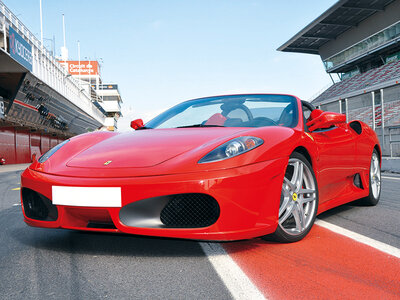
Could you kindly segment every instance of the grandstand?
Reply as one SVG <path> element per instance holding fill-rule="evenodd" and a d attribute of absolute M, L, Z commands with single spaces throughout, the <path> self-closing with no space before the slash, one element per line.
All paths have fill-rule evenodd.
<path fill-rule="evenodd" d="M 362 91 L 369 87 L 383 83 L 387 82 L 393 79 L 398 83 L 400 80 L 400 61 L 399 61 L 386 64 L 378 68 L 370 70 L 364 73 L 358 74 L 353 77 L 342 80 L 334 84 L 320 95 L 314 99 L 314 102 L 317 103 L 321 102 L 325 99 L 336 99 L 342 95 L 351 93 L 357 91 Z"/>
<path fill-rule="evenodd" d="M 313 99 L 312 103 L 322 109 L 346 114 L 347 120 L 359 119 L 370 125 L 377 133 L 380 139 L 384 155 L 391 155 L 400 156 L 400 0 L 340 0 L 279 48 L 280 51 L 312 54 L 320 56 L 326 71 L 332 79 L 332 85 Z"/>

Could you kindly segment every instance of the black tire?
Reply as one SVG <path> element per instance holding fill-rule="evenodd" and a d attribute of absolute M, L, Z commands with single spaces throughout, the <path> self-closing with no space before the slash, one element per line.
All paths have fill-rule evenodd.
<path fill-rule="evenodd" d="M 379 155 L 376 149 L 374 149 L 372 154 L 371 156 L 371 160 L 369 172 L 369 194 L 367 197 L 363 198 L 358 201 L 361 205 L 368 206 L 376 206 L 378 203 L 380 198 L 381 190 L 381 177 L 380 160 Z M 371 183 L 376 182 L 374 181 L 378 181 L 378 194 L 374 193 L 373 188 Z M 374 160 L 374 156 L 378 161 L 378 167 L 379 165 L 377 172 L 374 172 L 374 168 L 373 166 Z"/>
<path fill-rule="evenodd" d="M 289 158 L 288 166 L 285 171 L 285 177 L 282 186 L 282 190 L 280 204 L 280 210 L 278 214 L 278 227 L 274 233 L 263 237 L 262 238 L 266 240 L 272 240 L 285 243 L 296 242 L 304 238 L 309 232 L 315 221 L 318 208 L 318 188 L 316 178 L 312 166 L 302 154 L 295 152 Z M 301 188 L 302 194 L 299 189 L 298 197 L 296 192 L 292 193 L 292 186 L 287 183 L 287 181 L 293 181 L 295 170 L 295 165 L 298 161 L 303 164 L 302 169 L 303 171 L 305 167 L 309 170 L 306 170 L 307 174 L 303 174 L 301 185 L 299 180 L 294 180 L 298 182 L 297 189 Z M 293 214 L 296 209 L 297 213 L 297 220 L 300 213 L 298 210 L 303 211 L 304 215 L 303 222 L 306 221 L 305 227 L 298 230 L 297 227 L 298 222 Z M 310 191 L 315 190 L 311 193 L 304 193 L 305 190 Z M 290 205 L 298 208 L 289 208 Z M 294 212 L 290 215 L 290 209 Z M 300 210 L 300 206 L 304 209 Z M 313 186 L 313 189 L 308 187 Z M 308 200 L 313 198 L 315 200 Z M 281 225 L 281 220 L 283 221 Z"/>

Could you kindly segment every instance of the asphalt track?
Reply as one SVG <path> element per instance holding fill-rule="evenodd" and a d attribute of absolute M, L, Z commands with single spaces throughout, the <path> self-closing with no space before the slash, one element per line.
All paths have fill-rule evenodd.
<path fill-rule="evenodd" d="M 400 257 L 376 249 L 373 245 L 369 246 L 319 225 L 315 225 L 309 235 L 301 242 L 290 244 L 280 244 L 256 239 L 247 241 L 224 243 L 200 243 L 192 241 L 152 238 L 124 235 L 99 234 L 62 230 L 54 230 L 28 227 L 23 221 L 19 197 L 20 171 L 0 173 L 0 299 L 230 299 L 234 298 L 253 299 L 259 298 L 282 299 L 400 299 Z M 318 219 L 340 227 L 349 230 L 398 252 L 400 248 L 400 176 L 384 173 L 381 200 L 377 207 L 365 207 L 349 204 L 334 209 L 321 215 Z"/>

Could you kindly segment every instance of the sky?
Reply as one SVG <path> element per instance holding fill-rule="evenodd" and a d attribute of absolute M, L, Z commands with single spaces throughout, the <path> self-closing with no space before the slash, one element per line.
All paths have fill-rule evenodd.
<path fill-rule="evenodd" d="M 306 1 L 290 0 L 274 1 L 268 0 L 84 0 L 42 0 L 43 14 L 43 32 L 46 39 L 51 39 L 55 36 L 56 55 L 60 55 L 62 43 L 62 13 L 66 17 L 66 43 L 71 61 L 78 58 L 78 40 L 80 41 L 81 59 L 101 60 L 101 75 L 105 83 L 117 83 L 123 100 L 122 109 L 123 116 L 118 123 L 119 131 L 127 131 L 131 120 L 141 118 L 147 121 L 168 108 L 185 100 L 200 97 L 224 94 L 261 92 L 294 94 L 302 99 L 308 100 L 331 84 L 331 80 L 324 70 L 320 57 L 316 55 L 280 52 L 275 50 L 336 2 L 332 0 Z M 2 0 L 23 23 L 40 39 L 40 0 Z M 45 45 L 51 50 L 52 42 L 45 39 Z"/>

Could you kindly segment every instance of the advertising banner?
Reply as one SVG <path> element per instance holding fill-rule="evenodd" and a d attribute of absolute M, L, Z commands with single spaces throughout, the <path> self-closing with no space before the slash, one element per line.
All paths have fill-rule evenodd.
<path fill-rule="evenodd" d="M 30 71 L 32 71 L 32 46 L 26 41 L 10 26 L 9 29 L 9 42 L 10 56 Z"/>
<path fill-rule="evenodd" d="M 386 63 L 392 62 L 400 60 L 400 52 L 398 52 L 393 54 L 392 54 L 386 57 Z"/>
<path fill-rule="evenodd" d="M 84 76 L 91 75 L 98 75 L 99 73 L 98 66 L 98 62 L 96 61 L 59 61 L 60 64 L 64 66 L 69 73 L 69 74 L 74 75 L 86 75 Z"/>

